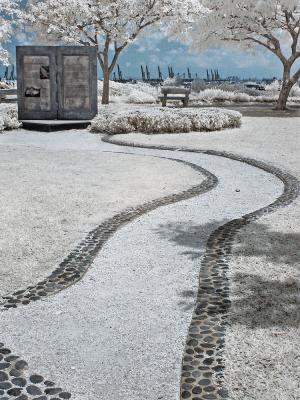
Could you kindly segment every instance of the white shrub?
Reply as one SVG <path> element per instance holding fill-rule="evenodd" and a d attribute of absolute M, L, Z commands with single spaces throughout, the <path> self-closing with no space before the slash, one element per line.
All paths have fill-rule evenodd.
<path fill-rule="evenodd" d="M 299 83 L 296 83 L 291 90 L 290 95 L 292 97 L 300 97 L 300 88 L 298 84 Z"/>
<path fill-rule="evenodd" d="M 115 134 L 138 132 L 151 134 L 160 133 L 179 133 L 197 131 L 211 131 L 229 128 L 240 127 L 242 115 L 238 112 L 211 108 L 212 109 L 190 109 L 168 108 L 145 108 L 134 110 L 118 110 L 108 107 L 101 110 L 98 116 L 92 121 L 91 128 L 92 132 Z"/>
<path fill-rule="evenodd" d="M 192 83 L 191 88 L 193 93 L 194 92 L 199 93 L 200 91 L 209 90 L 207 89 L 214 90 L 221 90 L 226 92 L 241 93 L 247 94 L 251 96 L 259 96 L 262 92 L 251 88 L 247 88 L 244 83 L 234 82 L 210 82 L 208 83 L 203 80 L 197 79 L 195 79 Z"/>
<path fill-rule="evenodd" d="M 192 92 L 190 98 L 191 102 L 208 104 L 221 103 L 249 102 L 268 103 L 276 102 L 278 98 L 280 86 L 279 81 L 275 81 L 269 85 L 266 85 L 266 91 L 260 91 L 253 89 L 246 88 L 244 84 L 238 83 L 223 83 L 219 84 L 214 82 L 207 85 L 205 81 L 195 80 L 192 84 Z M 161 86 L 152 86 L 143 82 L 139 82 L 135 84 L 129 83 L 122 83 L 110 81 L 110 103 L 135 104 L 154 104 L 158 102 L 158 98 L 160 94 Z M 292 88 L 289 100 L 291 102 L 300 102 L 300 89 L 297 84 Z M 164 85 L 172 87 L 178 84 L 175 78 L 168 78 L 164 81 Z M 98 87 L 99 105 L 102 95 L 102 81 L 99 81 Z"/>
<path fill-rule="evenodd" d="M 140 90 L 134 90 L 129 94 L 128 99 L 128 103 L 137 104 L 151 104 L 156 103 L 156 99 L 153 95 L 146 92 L 144 92 Z"/>
<path fill-rule="evenodd" d="M 211 104 L 211 103 L 216 102 L 223 102 L 227 101 L 234 102 L 249 102 L 253 99 L 248 94 L 244 93 L 240 93 L 224 91 L 220 89 L 207 89 L 194 96 L 193 95 L 192 100 L 196 100 Z"/>
<path fill-rule="evenodd" d="M 274 80 L 271 84 L 265 86 L 265 90 L 268 92 L 271 92 L 276 93 L 280 90 L 281 86 L 281 84 L 278 80 Z"/>
<path fill-rule="evenodd" d="M 282 84 L 277 80 L 275 80 L 275 81 L 268 85 L 267 85 L 265 89 L 268 93 L 269 94 L 276 95 L 278 96 L 280 89 L 281 91 Z M 292 88 L 290 93 L 290 97 L 300 97 L 300 88 L 297 82 Z"/>
<path fill-rule="evenodd" d="M 205 81 L 204 80 L 196 79 L 192 81 L 191 87 L 191 91 L 199 93 L 201 91 L 206 89 L 207 87 L 207 85 Z"/>
<path fill-rule="evenodd" d="M 176 82 L 175 78 L 171 78 L 169 77 L 165 79 L 163 83 L 163 86 L 170 87 L 176 86 Z"/>
<path fill-rule="evenodd" d="M 215 88 L 220 89 L 228 92 L 241 93 L 248 94 L 248 95 L 256 97 L 261 95 L 262 91 L 252 88 L 247 87 L 246 84 L 251 84 L 251 83 L 255 85 L 257 83 L 253 82 L 242 83 L 236 82 L 231 83 L 229 82 L 223 82 L 218 86 Z"/>
<path fill-rule="evenodd" d="M 6 130 L 19 128 L 21 125 L 19 121 L 18 122 L 18 117 L 17 106 L 11 105 L 1 105 L 0 108 L 0 132 Z"/>
<path fill-rule="evenodd" d="M 131 83 L 121 83 L 113 81 L 110 81 L 110 103 L 146 104 L 150 104 L 155 103 L 158 97 L 158 88 L 150 85 L 143 82 L 139 82 L 135 84 Z M 103 82 L 98 80 L 98 91 L 99 103 L 101 102 L 101 98 L 103 89 Z"/>
<path fill-rule="evenodd" d="M 183 85 L 183 83 L 182 79 L 178 76 L 177 76 L 173 78 L 168 77 L 163 83 L 163 86 L 168 87 L 179 87 Z"/>
<path fill-rule="evenodd" d="M 212 105 L 218 103 L 258 103 L 272 103 L 277 102 L 279 94 L 278 91 L 274 92 L 270 91 L 264 92 L 259 92 L 254 96 L 246 93 L 238 92 L 230 92 L 224 91 L 220 89 L 207 89 L 197 94 L 195 93 L 191 93 L 190 99 L 192 104 L 210 104 Z M 300 88 L 295 85 L 291 92 L 289 99 L 289 103 L 300 103 Z"/>
<path fill-rule="evenodd" d="M 11 86 L 10 86 L 6 83 L 2 81 L 0 81 L 0 89 L 11 89 Z"/>

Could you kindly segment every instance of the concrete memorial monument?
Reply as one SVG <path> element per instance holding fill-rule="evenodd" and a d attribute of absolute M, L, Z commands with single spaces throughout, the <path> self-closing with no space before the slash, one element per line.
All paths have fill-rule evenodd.
<path fill-rule="evenodd" d="M 87 124 L 97 113 L 97 47 L 85 46 L 17 46 L 18 95 L 19 118 L 27 128 L 31 125 L 48 126 L 66 126 Z"/>

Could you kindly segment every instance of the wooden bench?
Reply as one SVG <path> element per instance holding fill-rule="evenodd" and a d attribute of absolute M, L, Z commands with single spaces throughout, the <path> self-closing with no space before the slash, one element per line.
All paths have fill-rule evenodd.
<path fill-rule="evenodd" d="M 0 103 L 3 102 L 16 102 L 17 100 L 17 89 L 0 89 Z M 11 97 L 7 98 L 7 96 L 14 96 L 16 97 Z"/>
<path fill-rule="evenodd" d="M 183 107 L 187 107 L 189 102 L 189 96 L 191 92 L 191 90 L 190 89 L 175 87 L 162 87 L 161 91 L 163 95 L 160 98 L 163 107 L 166 107 L 168 99 L 169 100 L 178 100 L 182 101 L 183 105 Z"/>

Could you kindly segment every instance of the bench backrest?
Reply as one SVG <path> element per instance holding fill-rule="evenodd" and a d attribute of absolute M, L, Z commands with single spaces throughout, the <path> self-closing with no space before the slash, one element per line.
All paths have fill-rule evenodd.
<path fill-rule="evenodd" d="M 191 91 L 190 89 L 175 87 L 162 87 L 161 90 L 162 93 L 165 94 L 178 94 L 189 95 Z"/>

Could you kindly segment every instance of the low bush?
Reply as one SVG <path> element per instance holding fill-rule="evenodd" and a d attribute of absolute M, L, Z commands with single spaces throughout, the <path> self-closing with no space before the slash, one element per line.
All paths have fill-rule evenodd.
<path fill-rule="evenodd" d="M 145 104 L 152 104 L 156 103 L 159 94 L 158 88 L 142 82 L 139 82 L 135 84 L 131 83 L 122 83 L 111 81 L 110 84 L 110 103 Z M 98 90 L 99 104 L 101 101 L 103 83 L 102 81 L 98 81 Z"/>
<path fill-rule="evenodd" d="M 20 127 L 21 125 L 18 120 L 18 117 L 17 106 L 11 105 L 1 105 L 0 108 L 0 132 L 10 129 L 16 129 Z"/>
<path fill-rule="evenodd" d="M 132 110 L 118 110 L 108 107 L 102 110 L 99 114 L 92 122 L 91 131 L 99 133 L 118 134 L 137 132 L 150 134 L 169 133 L 177 133 L 209 131 L 214 131 L 229 128 L 233 128 L 241 126 L 241 113 L 233 111 L 217 109 L 213 108 L 209 109 L 187 109 L 165 108 L 148 108 Z"/>

